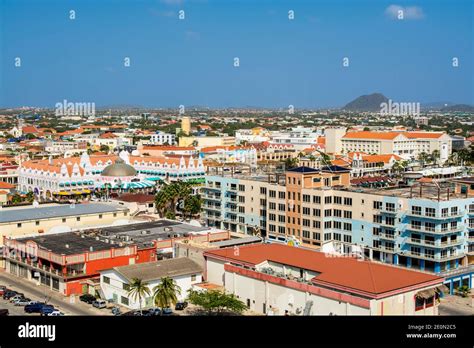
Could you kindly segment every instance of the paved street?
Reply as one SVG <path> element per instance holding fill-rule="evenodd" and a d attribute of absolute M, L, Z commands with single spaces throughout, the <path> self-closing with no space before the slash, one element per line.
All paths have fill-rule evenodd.
<path fill-rule="evenodd" d="M 474 315 L 474 308 L 471 303 L 471 298 L 463 298 L 459 296 L 451 295 L 447 295 L 441 299 L 441 302 L 439 306 L 439 315 Z"/>
<path fill-rule="evenodd" d="M 65 297 L 57 292 L 51 290 L 44 286 L 39 286 L 33 283 L 11 275 L 3 271 L 0 271 L 0 284 L 8 287 L 15 291 L 19 291 L 32 300 L 40 301 L 44 301 L 45 297 L 49 298 L 48 304 L 49 303 L 53 305 L 67 315 L 111 315 L 110 310 L 104 309 L 100 310 L 80 301 L 77 296 L 74 303 L 70 303 L 70 297 Z M 9 308 L 11 315 L 24 315 L 23 306 L 15 307 L 6 301 L 7 300 L 0 299 L 0 308 Z"/>

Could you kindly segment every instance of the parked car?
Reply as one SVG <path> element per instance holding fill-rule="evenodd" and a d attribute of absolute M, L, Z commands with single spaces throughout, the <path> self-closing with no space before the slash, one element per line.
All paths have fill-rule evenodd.
<path fill-rule="evenodd" d="M 12 290 L 8 290 L 6 291 L 5 291 L 3 295 L 3 299 L 8 300 L 12 297 L 18 294 L 16 293 L 18 292 L 16 292 Z"/>
<path fill-rule="evenodd" d="M 96 300 L 92 303 L 93 307 L 95 307 L 99 309 L 106 308 L 107 306 L 107 302 L 103 300 Z"/>
<path fill-rule="evenodd" d="M 28 298 L 21 298 L 23 299 L 19 299 L 13 302 L 14 305 L 17 306 L 25 306 L 29 304 L 30 304 L 31 300 Z"/>
<path fill-rule="evenodd" d="M 28 313 L 39 313 L 45 304 L 43 303 L 33 303 L 35 304 L 30 304 L 25 306 L 24 309 L 25 312 Z"/>
<path fill-rule="evenodd" d="M 14 303 L 19 300 L 24 299 L 24 296 L 19 294 L 18 294 L 14 296 L 9 299 L 9 302 Z"/>
<path fill-rule="evenodd" d="M 88 304 L 92 304 L 96 299 L 95 296 L 88 294 L 84 294 L 79 297 L 80 301 L 84 302 Z"/>
<path fill-rule="evenodd" d="M 120 308 L 115 306 L 115 308 L 114 306 L 111 310 L 113 315 L 121 315 L 121 311 Z"/>
<path fill-rule="evenodd" d="M 0 286 L 0 296 L 3 296 L 4 292 L 8 290 L 5 286 L 1 285 L 3 286 Z"/>
<path fill-rule="evenodd" d="M 8 316 L 9 314 L 9 310 L 7 309 L 0 309 L 0 316 Z"/>
<path fill-rule="evenodd" d="M 158 316 L 162 314 L 162 313 L 161 309 L 157 307 L 154 307 L 149 309 L 149 314 L 153 316 Z"/>
<path fill-rule="evenodd" d="M 58 310 L 51 305 L 43 305 L 43 306 L 40 310 L 40 314 L 44 316 L 44 315 L 48 315 L 53 312 Z"/>
<path fill-rule="evenodd" d="M 49 316 L 64 316 L 64 313 L 63 313 L 58 310 L 55 310 L 47 314 Z"/>
<path fill-rule="evenodd" d="M 175 310 L 184 310 L 188 305 L 189 304 L 185 301 L 183 302 L 177 302 L 175 306 Z"/>
<path fill-rule="evenodd" d="M 162 314 L 165 315 L 169 315 L 173 314 L 173 313 L 172 309 L 168 307 L 169 308 L 163 308 L 162 310 Z"/>

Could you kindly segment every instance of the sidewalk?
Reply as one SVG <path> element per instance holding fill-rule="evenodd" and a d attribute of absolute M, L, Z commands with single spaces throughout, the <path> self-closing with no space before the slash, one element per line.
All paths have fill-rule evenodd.
<path fill-rule="evenodd" d="M 67 297 L 55 291 L 50 290 L 49 287 L 42 285 L 37 285 L 34 283 L 10 274 L 0 269 L 0 284 L 10 287 L 14 290 L 24 293 L 25 296 L 31 298 L 32 300 L 43 301 L 47 298 L 49 303 L 60 309 L 64 313 L 68 315 L 112 315 L 109 309 L 98 309 L 79 300 L 79 296 L 75 296 L 71 301 L 71 297 Z"/>

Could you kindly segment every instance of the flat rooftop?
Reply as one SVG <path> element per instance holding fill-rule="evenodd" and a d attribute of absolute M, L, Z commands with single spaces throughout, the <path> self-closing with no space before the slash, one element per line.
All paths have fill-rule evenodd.
<path fill-rule="evenodd" d="M 114 247 L 118 246 L 118 244 L 109 244 L 91 237 L 86 236 L 82 236 L 77 232 L 64 232 L 66 233 L 48 234 L 39 236 L 20 238 L 15 240 L 24 243 L 31 241 L 35 242 L 39 248 L 61 255 L 62 254 L 66 255 L 79 254 L 91 251 L 97 251 L 108 250 Z"/>
<path fill-rule="evenodd" d="M 72 216 L 105 213 L 123 211 L 128 209 L 115 205 L 99 203 L 89 203 L 87 204 L 61 205 L 44 207 L 22 208 L 6 208 L 0 209 L 0 223 L 7 223 L 24 221 L 48 219 Z"/>
<path fill-rule="evenodd" d="M 117 242 L 137 244 L 138 248 L 151 246 L 153 242 L 171 238 L 172 237 L 185 237 L 195 233 L 204 233 L 213 231 L 208 227 L 202 227 L 170 220 L 163 219 L 157 221 L 138 223 L 107 227 L 97 228 L 93 228 L 83 231 L 83 233 L 95 236 L 112 241 L 116 240 Z"/>
<path fill-rule="evenodd" d="M 351 187 L 345 190 L 358 192 L 362 192 L 376 195 L 400 197 L 403 198 L 417 198 L 435 200 L 445 201 L 454 199 L 465 198 L 465 195 L 456 194 L 453 183 L 447 182 L 441 182 L 437 184 L 433 183 L 422 184 L 420 190 L 420 184 L 418 183 L 410 187 L 399 187 L 377 188 L 373 188 Z"/>

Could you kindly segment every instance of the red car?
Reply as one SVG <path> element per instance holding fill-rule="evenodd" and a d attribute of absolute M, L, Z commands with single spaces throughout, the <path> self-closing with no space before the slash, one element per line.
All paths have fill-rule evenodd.
<path fill-rule="evenodd" d="M 0 296 L 4 296 L 3 295 L 7 289 L 5 286 L 0 286 Z"/>

